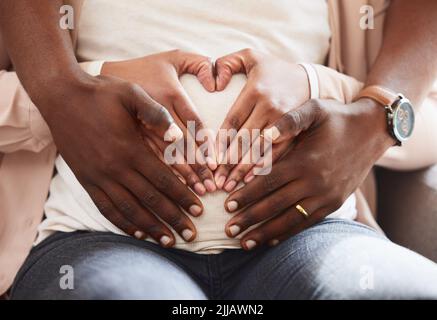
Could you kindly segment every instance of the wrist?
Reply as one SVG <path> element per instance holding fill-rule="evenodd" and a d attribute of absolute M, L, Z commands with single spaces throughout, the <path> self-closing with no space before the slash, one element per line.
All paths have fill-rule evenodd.
<path fill-rule="evenodd" d="M 353 102 L 357 105 L 360 116 L 359 120 L 362 124 L 369 140 L 373 143 L 373 147 L 375 152 L 383 154 L 388 148 L 396 145 L 396 141 L 390 133 L 388 127 L 386 110 L 383 105 L 372 99 L 364 97 Z"/>
<path fill-rule="evenodd" d="M 53 97 L 62 96 L 72 87 L 79 87 L 84 83 L 88 81 L 90 76 L 79 67 L 79 63 L 77 66 L 73 66 L 70 68 L 64 69 L 56 67 L 51 68 L 46 72 L 38 72 L 38 76 L 32 81 L 30 85 L 26 86 L 26 91 L 39 110 L 42 112 L 51 107 L 45 102 L 51 101 Z"/>
<path fill-rule="evenodd" d="M 57 115 L 61 112 L 67 112 L 72 107 L 80 107 L 79 105 L 75 106 L 70 103 L 70 102 L 75 100 L 75 97 L 79 96 L 85 92 L 91 92 L 96 85 L 96 79 L 79 68 L 74 74 L 69 74 L 57 77 L 49 77 L 45 79 L 44 85 L 42 85 L 39 91 L 33 94 L 29 94 L 32 100 L 45 120 L 49 125 L 56 120 Z"/>

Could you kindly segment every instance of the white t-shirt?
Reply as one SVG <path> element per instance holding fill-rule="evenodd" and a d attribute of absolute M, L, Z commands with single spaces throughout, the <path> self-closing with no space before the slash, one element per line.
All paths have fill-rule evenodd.
<path fill-rule="evenodd" d="M 325 0 L 304 1 L 296 0 L 259 0 L 255 1 L 241 0 L 186 0 L 182 1 L 142 0 L 119 1 L 115 0 L 94 0 L 85 2 L 79 26 L 78 57 L 84 61 L 128 59 L 174 49 L 180 49 L 216 58 L 244 48 L 252 48 L 273 54 L 292 62 L 307 62 L 323 64 L 329 47 L 330 32 L 327 5 Z M 40 225 L 37 243 L 56 231 L 70 232 L 77 230 L 108 231 L 120 234 L 125 234 L 101 215 L 86 192 L 61 157 L 56 160 L 57 174 L 51 183 L 50 196 L 45 206 L 46 220 Z M 218 191 L 200 198 L 205 208 L 200 218 L 191 218 L 199 234 L 193 242 L 187 243 L 176 234 L 176 248 L 202 253 L 217 253 L 226 248 L 240 248 L 239 240 L 228 238 L 223 229 L 231 216 L 224 209 L 225 191 Z M 186 75 L 181 78 L 182 84 L 196 106 L 201 117 L 209 128 L 217 130 L 245 83 L 245 76 L 237 74 L 223 92 L 207 93 L 194 77 Z M 351 219 L 356 216 L 355 197 L 351 196 L 340 209 L 331 215 Z M 289 84 L 292 93 L 293 84 Z"/>

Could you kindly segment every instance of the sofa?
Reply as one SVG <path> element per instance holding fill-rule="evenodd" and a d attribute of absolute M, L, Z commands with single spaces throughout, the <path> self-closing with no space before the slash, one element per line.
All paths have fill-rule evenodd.
<path fill-rule="evenodd" d="M 412 172 L 397 172 L 379 168 L 375 169 L 377 196 L 377 220 L 389 239 L 396 243 L 415 251 L 436 262 L 437 262 L 437 164 L 432 167 Z"/>

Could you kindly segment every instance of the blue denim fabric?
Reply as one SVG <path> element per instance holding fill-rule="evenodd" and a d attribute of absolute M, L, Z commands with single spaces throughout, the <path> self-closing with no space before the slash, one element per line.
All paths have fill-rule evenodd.
<path fill-rule="evenodd" d="M 175 249 L 165 249 L 152 243 L 109 233 L 86 232 L 60 233 L 55 234 L 33 249 L 17 276 L 11 293 L 12 299 L 394 299 L 437 299 L 437 264 L 405 248 L 398 246 L 369 228 L 356 222 L 337 219 L 326 219 L 273 248 L 263 247 L 250 252 L 239 250 L 228 250 L 216 255 L 203 255 Z M 62 289 L 60 285 L 61 277 L 60 268 L 64 265 L 72 266 L 74 271 L 74 290 Z"/>

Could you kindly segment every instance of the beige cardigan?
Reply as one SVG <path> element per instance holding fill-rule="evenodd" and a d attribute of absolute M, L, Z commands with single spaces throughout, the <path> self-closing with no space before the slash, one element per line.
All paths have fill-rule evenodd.
<path fill-rule="evenodd" d="M 0 100 L 0 295 L 9 288 L 18 270 L 27 256 L 35 238 L 37 227 L 43 216 L 43 209 L 53 172 L 56 152 L 49 130 L 38 111 L 32 104 L 14 73 L 0 72 L 1 89 Z M 365 80 L 369 67 L 375 59 L 382 41 L 382 27 L 387 3 L 383 0 L 368 1 L 328 0 L 330 13 L 330 23 L 332 30 L 332 43 L 327 66 L 349 75 L 361 81 Z M 321 84 L 321 97 L 349 100 L 361 85 L 356 81 L 346 88 L 344 80 L 329 72 L 325 73 L 322 67 L 317 67 Z M 361 17 L 359 7 L 369 3 L 373 5 L 377 16 L 374 30 L 361 30 L 358 25 Z M 75 6 L 77 20 L 83 0 L 72 0 L 67 2 Z M 437 94 L 430 95 L 426 103 L 437 109 Z M 74 32 L 73 40 L 77 38 Z"/>

